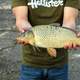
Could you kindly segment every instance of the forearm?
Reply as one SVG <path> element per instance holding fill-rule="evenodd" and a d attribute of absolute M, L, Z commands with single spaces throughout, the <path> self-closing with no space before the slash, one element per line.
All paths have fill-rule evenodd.
<path fill-rule="evenodd" d="M 67 28 L 75 29 L 76 27 L 76 21 L 78 14 L 78 10 L 74 8 L 69 7 L 65 7 L 64 10 L 63 25 L 65 27 L 69 27 Z"/>
<path fill-rule="evenodd" d="M 17 29 L 21 32 L 23 32 L 27 31 L 32 27 L 28 20 L 28 7 L 26 6 L 17 6 L 19 7 L 15 7 L 12 9 L 14 16 L 15 14 L 16 20 L 16 25 Z"/>
<path fill-rule="evenodd" d="M 21 19 L 29 20 L 28 19 L 28 7 L 26 6 L 17 6 L 19 7 L 15 7 L 12 9 L 14 16 L 15 14 L 16 20 Z"/>

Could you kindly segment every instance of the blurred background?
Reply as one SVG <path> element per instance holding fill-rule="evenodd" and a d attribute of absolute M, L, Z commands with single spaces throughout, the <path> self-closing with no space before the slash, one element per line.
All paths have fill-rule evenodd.
<path fill-rule="evenodd" d="M 19 65 L 20 67 L 22 57 L 21 56 L 21 46 L 19 45 L 15 45 L 14 40 L 16 37 L 17 34 L 18 36 L 18 32 L 14 31 L 15 23 L 15 18 L 12 14 L 11 9 L 11 0 L 0 0 L 0 80 L 18 80 L 19 70 Z M 69 80 L 80 80 L 80 49 L 76 50 L 69 50 Z M 79 30 L 80 32 L 80 12 L 79 15 L 77 22 L 77 30 Z"/>

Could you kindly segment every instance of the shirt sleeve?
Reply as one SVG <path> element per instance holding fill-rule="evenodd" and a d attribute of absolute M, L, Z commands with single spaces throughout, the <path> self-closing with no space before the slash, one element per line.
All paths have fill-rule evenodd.
<path fill-rule="evenodd" d="M 66 0 L 65 7 L 71 7 L 79 9 L 79 0 Z"/>
<path fill-rule="evenodd" d="M 27 0 L 12 0 L 12 9 L 13 7 L 22 6 L 27 6 Z"/>

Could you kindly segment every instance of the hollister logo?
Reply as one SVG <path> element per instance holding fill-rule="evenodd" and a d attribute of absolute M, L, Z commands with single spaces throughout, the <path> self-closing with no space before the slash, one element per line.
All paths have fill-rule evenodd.
<path fill-rule="evenodd" d="M 56 7 L 64 5 L 63 4 L 63 0 L 31 0 L 31 2 L 28 2 L 28 5 L 31 5 L 32 8 L 38 8 L 38 6 L 51 7 Z"/>

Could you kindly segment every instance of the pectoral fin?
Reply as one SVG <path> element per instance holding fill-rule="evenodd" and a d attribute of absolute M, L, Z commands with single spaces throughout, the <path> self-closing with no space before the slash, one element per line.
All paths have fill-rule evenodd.
<path fill-rule="evenodd" d="M 47 50 L 50 56 L 54 57 L 58 56 L 57 55 L 56 49 L 52 48 L 47 48 Z"/>

